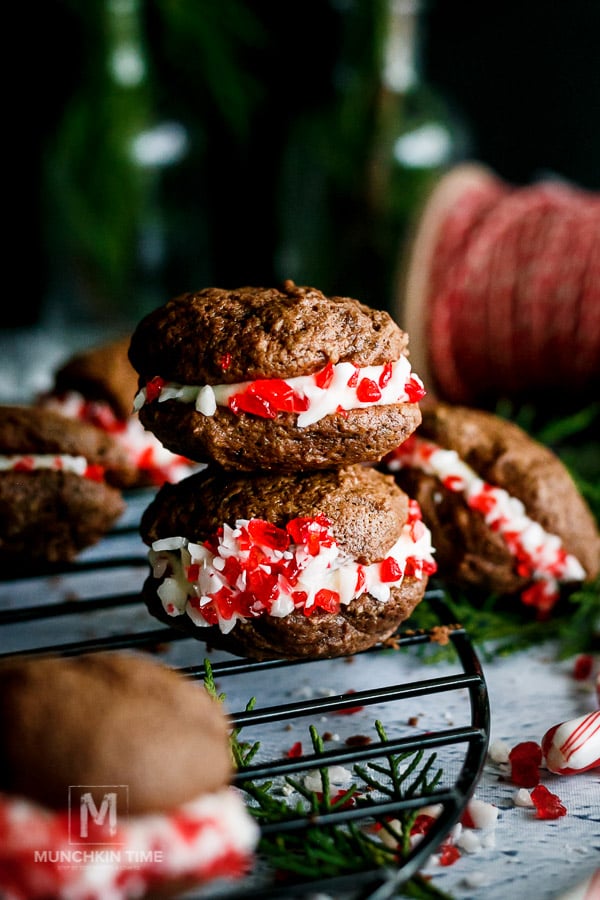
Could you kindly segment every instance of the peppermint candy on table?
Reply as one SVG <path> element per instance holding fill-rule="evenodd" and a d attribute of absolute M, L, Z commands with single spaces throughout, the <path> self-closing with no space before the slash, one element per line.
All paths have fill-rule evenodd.
<path fill-rule="evenodd" d="M 556 725 L 549 729 L 544 736 L 541 744 L 547 767 L 550 771 L 556 774 L 574 774 L 592 769 L 600 766 L 600 709 L 574 719 Z"/>

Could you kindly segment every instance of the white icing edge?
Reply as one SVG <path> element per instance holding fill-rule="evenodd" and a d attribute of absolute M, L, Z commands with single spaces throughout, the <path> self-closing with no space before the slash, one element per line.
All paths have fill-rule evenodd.
<path fill-rule="evenodd" d="M 28 471 L 39 470 L 48 470 L 68 472 L 76 474 L 83 477 L 88 467 L 88 463 L 85 457 L 57 454 L 12 454 L 0 456 L 0 471 L 10 471 L 15 469 L 20 463 L 27 462 L 27 469 L 22 470 L 26 475 Z"/>
<path fill-rule="evenodd" d="M 406 392 L 407 382 L 411 379 L 422 388 L 422 382 L 416 374 L 412 373 L 410 363 L 404 355 L 393 362 L 390 380 L 380 389 L 381 395 L 377 401 L 360 401 L 356 394 L 356 387 L 348 387 L 348 381 L 357 371 L 359 383 L 364 377 L 378 384 L 386 366 L 368 366 L 360 368 L 350 363 L 344 362 L 333 365 L 333 377 L 328 387 L 322 388 L 317 385 L 314 374 L 282 379 L 298 395 L 309 400 L 309 409 L 298 414 L 297 423 L 300 428 L 313 424 L 326 416 L 334 413 L 340 408 L 345 411 L 410 401 Z M 194 404 L 197 411 L 207 416 L 214 415 L 218 406 L 227 407 L 231 397 L 244 391 L 253 382 L 247 381 L 242 383 L 192 386 L 171 382 L 164 383 L 157 402 L 176 400 L 180 402 Z M 145 386 L 136 394 L 133 407 L 137 412 L 146 402 L 147 394 Z"/>
<path fill-rule="evenodd" d="M 433 563 L 433 549 L 429 529 L 419 520 L 405 524 L 400 537 L 383 558 L 392 557 L 398 564 L 402 574 L 395 582 L 382 581 L 380 575 L 381 561 L 366 565 L 361 565 L 344 553 L 335 541 L 328 547 L 321 547 L 318 555 L 312 557 L 303 546 L 292 544 L 285 552 L 290 559 L 295 556 L 302 574 L 291 590 L 307 592 L 305 608 L 309 609 L 314 605 L 316 593 L 323 588 L 338 592 L 341 605 L 347 605 L 356 597 L 366 593 L 382 603 L 389 601 L 391 589 L 402 585 L 407 559 L 411 556 L 422 563 Z M 235 530 L 226 524 L 218 556 L 202 545 L 193 543 L 179 535 L 155 541 L 148 554 L 154 577 L 160 579 L 169 568 L 172 574 L 166 577 L 158 587 L 157 593 L 166 612 L 173 616 L 185 614 L 199 627 L 210 627 L 199 610 L 190 604 L 190 597 L 197 597 L 201 606 L 211 602 L 210 595 L 215 593 L 226 583 L 220 574 L 226 556 L 242 556 L 236 545 L 240 527 L 247 524 L 247 520 L 238 520 Z M 278 584 L 281 592 L 268 613 L 282 619 L 296 609 L 290 591 L 286 590 L 287 583 L 280 577 Z M 229 620 L 219 617 L 219 628 L 224 633 L 228 633 L 242 617 L 236 611 Z M 198 579 L 192 584 L 186 579 L 185 569 L 191 564 L 201 565 Z M 358 593 L 355 589 L 360 568 L 364 574 L 364 583 Z M 414 577 L 423 578 L 422 572 L 416 572 Z M 243 591 L 244 583 L 235 586 Z M 278 553 L 263 547 L 267 553 Z"/>
<path fill-rule="evenodd" d="M 110 405 L 104 401 L 89 401 L 77 391 L 69 391 L 59 397 L 51 396 L 44 399 L 42 406 L 59 412 L 69 418 L 84 421 L 90 421 L 84 412 L 91 405 L 101 418 L 105 418 L 108 423 L 120 425 L 119 430 L 106 429 L 128 454 L 131 463 L 138 468 L 144 461 L 144 468 L 153 468 L 164 473 L 166 479 L 174 484 L 191 473 L 195 465 L 167 449 L 152 432 L 145 429 L 137 416 L 132 415 L 122 422 L 116 417 Z M 151 458 L 147 459 L 150 451 Z"/>
<path fill-rule="evenodd" d="M 406 446 L 402 446 L 385 460 L 390 472 L 398 471 L 404 466 L 416 468 L 443 481 L 448 478 L 457 479 L 454 485 L 445 485 L 451 490 L 464 494 L 467 501 L 485 490 L 494 500 L 494 508 L 486 513 L 480 512 L 488 526 L 499 522 L 498 533 L 517 533 L 525 549 L 531 558 L 534 569 L 532 576 L 533 580 L 547 583 L 548 591 L 555 591 L 559 583 L 585 581 L 586 573 L 580 562 L 572 554 L 566 554 L 562 575 L 558 577 L 547 570 L 554 565 L 558 554 L 564 547 L 559 536 L 547 532 L 526 514 L 524 504 L 504 489 L 484 482 L 471 467 L 461 460 L 456 451 L 442 448 L 434 442 L 412 435 Z M 420 450 L 425 448 L 432 449 L 425 459 Z"/>

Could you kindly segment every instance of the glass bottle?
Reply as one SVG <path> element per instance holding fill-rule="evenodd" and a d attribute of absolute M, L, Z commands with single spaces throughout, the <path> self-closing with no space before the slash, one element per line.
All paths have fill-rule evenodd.
<path fill-rule="evenodd" d="M 79 7 L 84 61 L 78 84 L 64 111 L 54 141 L 48 146 L 45 162 L 48 231 L 46 239 L 54 265 L 50 298 L 71 318 L 94 320 L 115 317 L 126 323 L 135 322 L 141 314 L 164 300 L 160 280 L 167 250 L 164 215 L 161 208 L 160 185 L 161 173 L 181 160 L 188 151 L 187 133 L 181 123 L 158 121 L 155 110 L 155 93 L 143 19 L 143 0 L 99 0 Z"/>
<path fill-rule="evenodd" d="M 331 84 L 321 107 L 297 122 L 284 156 L 280 192 L 280 243 L 277 262 L 281 276 L 316 285 L 327 292 L 355 296 L 374 307 L 392 309 L 395 301 L 398 261 L 409 236 L 412 222 L 430 186 L 441 172 L 464 154 L 463 132 L 443 99 L 423 79 L 421 61 L 426 33 L 426 10 L 418 0 L 354 0 L 333 3 L 339 14 L 339 47 Z"/>

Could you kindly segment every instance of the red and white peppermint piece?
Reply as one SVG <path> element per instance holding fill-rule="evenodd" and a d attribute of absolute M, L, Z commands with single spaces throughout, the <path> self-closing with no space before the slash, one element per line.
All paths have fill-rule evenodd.
<path fill-rule="evenodd" d="M 474 797 L 469 801 L 461 819 L 461 823 L 465 828 L 486 829 L 494 826 L 499 815 L 499 811 L 498 807 L 491 803 L 480 800 Z"/>
<path fill-rule="evenodd" d="M 547 731 L 542 740 L 542 749 L 548 770 L 556 774 L 574 774 L 592 769 L 600 766 L 600 709 L 574 719 L 555 725 Z"/>

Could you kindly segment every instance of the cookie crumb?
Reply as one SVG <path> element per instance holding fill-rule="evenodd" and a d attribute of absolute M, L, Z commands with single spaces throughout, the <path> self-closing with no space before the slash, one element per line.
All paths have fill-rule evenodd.
<path fill-rule="evenodd" d="M 430 629 L 430 639 L 432 643 L 436 643 L 442 646 L 449 644 L 451 633 L 462 628 L 461 624 L 452 624 L 450 625 L 445 625 L 435 626 Z"/>
<path fill-rule="evenodd" d="M 362 735 L 358 734 L 358 735 L 349 736 L 345 741 L 345 744 L 350 747 L 356 747 L 365 746 L 370 745 L 372 738 L 366 735 Z"/>

